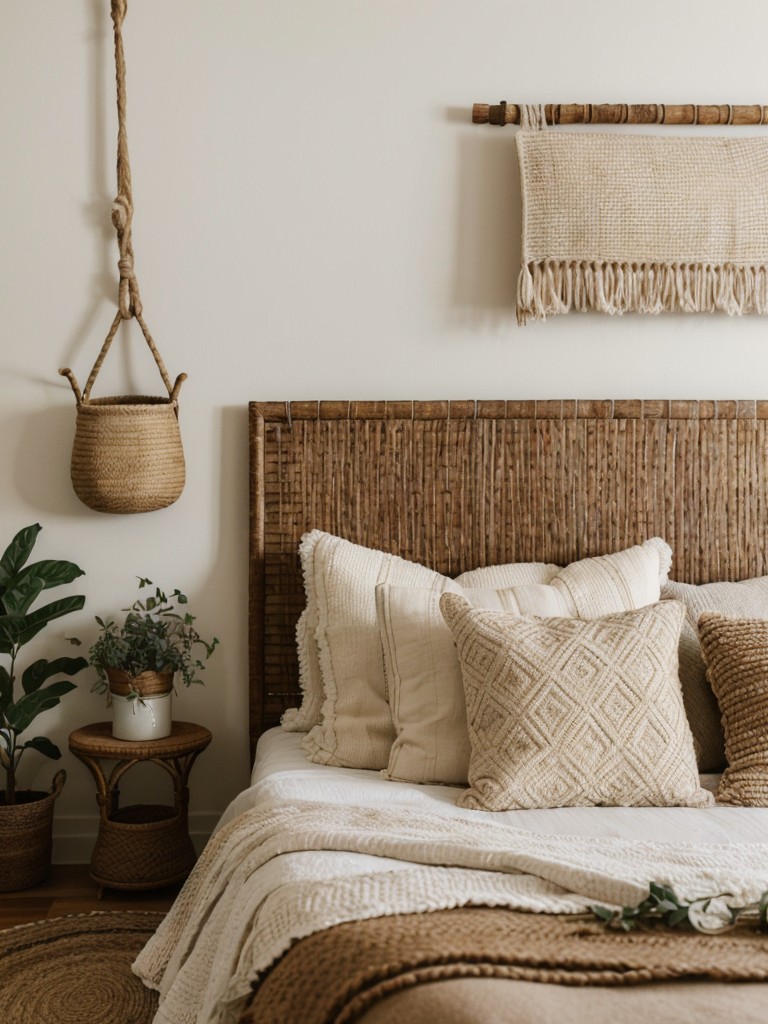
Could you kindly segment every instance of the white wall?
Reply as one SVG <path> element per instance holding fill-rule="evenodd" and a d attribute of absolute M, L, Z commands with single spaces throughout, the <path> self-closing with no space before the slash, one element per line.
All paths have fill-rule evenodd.
<path fill-rule="evenodd" d="M 246 701 L 247 401 L 309 398 L 766 397 L 766 322 L 759 318 L 569 316 L 519 329 L 514 323 L 514 277 L 519 258 L 519 200 L 513 130 L 470 125 L 472 102 L 768 102 L 764 69 L 768 6 L 759 0 L 738 0 L 725 9 L 713 0 L 648 0 L 641 6 L 604 0 L 486 0 L 131 0 L 126 29 L 130 137 L 134 179 L 136 264 L 148 322 L 171 373 L 189 372 L 180 400 L 189 482 L 178 504 L 147 516 L 110 517 L 89 511 L 76 500 L 67 478 L 75 402 L 56 368 L 70 364 L 84 383 L 114 311 L 116 250 L 108 213 L 114 192 L 114 92 L 108 0 L 1 0 L 0 25 L 0 546 L 27 522 L 42 522 L 41 555 L 74 559 L 84 567 L 85 612 L 49 634 L 41 650 L 55 656 L 64 633 L 93 639 L 93 614 L 113 612 L 130 602 L 137 573 L 187 590 L 202 629 L 222 638 L 205 688 L 181 694 L 176 715 L 208 724 L 216 737 L 191 776 L 193 827 L 201 837 L 247 777 Z M 97 825 L 93 786 L 84 766 L 65 753 L 69 780 L 57 810 L 57 858 L 85 860 Z M 110 356 L 95 394 L 160 389 L 148 353 L 134 330 Z M 64 747 L 71 728 L 107 716 L 84 674 L 78 691 L 47 716 L 46 729 Z M 52 777 L 52 763 L 37 759 L 24 781 L 42 786 Z M 138 786 L 151 800 L 151 779 Z"/>

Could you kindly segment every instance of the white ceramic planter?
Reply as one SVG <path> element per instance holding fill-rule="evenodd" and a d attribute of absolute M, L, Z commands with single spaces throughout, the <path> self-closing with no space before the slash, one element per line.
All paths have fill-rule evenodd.
<path fill-rule="evenodd" d="M 112 734 L 115 738 L 131 741 L 143 741 L 163 738 L 170 735 L 172 730 L 171 702 L 172 691 L 159 696 L 131 699 L 115 694 L 111 695 L 113 718 Z"/>

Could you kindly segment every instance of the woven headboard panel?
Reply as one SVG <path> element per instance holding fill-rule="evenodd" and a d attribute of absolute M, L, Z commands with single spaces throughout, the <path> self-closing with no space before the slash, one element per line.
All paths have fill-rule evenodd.
<path fill-rule="evenodd" d="M 415 560 L 451 576 L 481 565 L 537 560 L 563 564 L 582 557 L 614 551 L 658 534 L 674 548 L 673 578 L 691 583 L 766 575 L 766 528 L 768 524 L 768 402 L 623 401 L 335 402 L 250 403 L 250 670 L 252 739 L 279 720 L 283 710 L 299 701 L 294 629 L 304 601 L 297 547 L 302 533 L 317 528 Z"/>

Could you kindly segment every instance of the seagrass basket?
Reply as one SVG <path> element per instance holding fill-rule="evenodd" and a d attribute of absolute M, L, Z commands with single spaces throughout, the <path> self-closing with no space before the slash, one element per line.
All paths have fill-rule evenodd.
<path fill-rule="evenodd" d="M 53 780 L 52 789 L 49 794 L 35 791 L 17 793 L 18 802 L 8 805 L 0 801 L 0 892 L 10 892 L 29 888 L 43 881 L 48 875 L 51 863 L 53 814 L 55 802 L 62 790 L 66 777 L 65 770 L 59 770 Z"/>
<path fill-rule="evenodd" d="M 69 379 L 77 402 L 76 424 L 71 463 L 71 479 L 76 496 L 89 508 L 106 513 L 141 513 L 164 508 L 177 500 L 185 486 L 185 463 L 178 419 L 178 394 L 186 374 L 180 374 L 172 386 L 159 354 L 140 315 L 135 313 L 162 377 L 168 393 L 162 396 L 132 395 L 91 399 L 91 389 L 107 351 L 123 317 L 118 313 L 82 393 L 70 368 L 58 371 Z"/>

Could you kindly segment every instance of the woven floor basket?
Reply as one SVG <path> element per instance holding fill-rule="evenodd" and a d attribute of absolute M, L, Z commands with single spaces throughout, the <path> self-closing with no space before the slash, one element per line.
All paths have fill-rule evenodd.
<path fill-rule="evenodd" d="M 43 881 L 48 875 L 51 863 L 53 814 L 55 802 L 62 790 L 66 777 L 65 771 L 61 770 L 55 775 L 51 793 L 33 792 L 29 796 L 36 798 L 11 805 L 0 804 L 0 892 L 9 892 L 29 888 Z"/>

